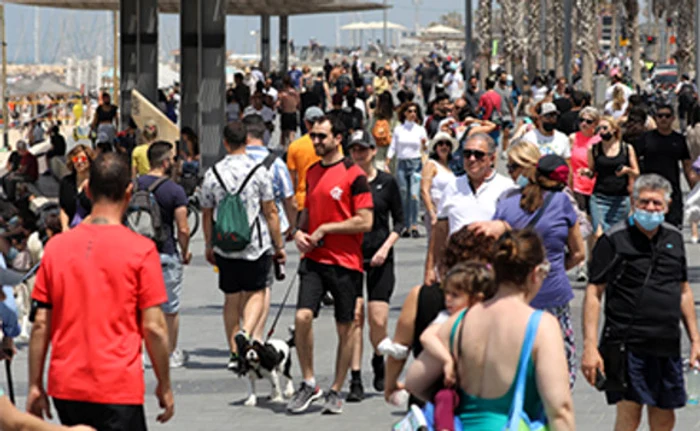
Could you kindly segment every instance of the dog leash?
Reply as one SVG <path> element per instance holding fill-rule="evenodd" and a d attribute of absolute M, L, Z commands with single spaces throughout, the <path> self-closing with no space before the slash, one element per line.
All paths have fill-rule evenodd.
<path fill-rule="evenodd" d="M 270 340 L 271 337 L 274 333 L 276 326 L 290 294 L 293 286 L 298 276 L 298 271 L 296 271 L 288 287 L 283 299 L 282 303 L 281 303 L 274 320 L 266 338 L 266 342 Z"/>

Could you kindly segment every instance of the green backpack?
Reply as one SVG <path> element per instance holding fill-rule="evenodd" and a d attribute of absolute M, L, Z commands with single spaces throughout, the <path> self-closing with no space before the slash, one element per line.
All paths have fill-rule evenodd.
<path fill-rule="evenodd" d="M 235 194 L 230 193 L 214 165 L 213 172 L 218 181 L 227 194 L 218 204 L 216 220 L 213 230 L 212 245 L 227 253 L 242 251 L 250 244 L 253 230 L 253 224 L 257 224 L 259 230 L 259 219 L 256 215 L 255 221 L 251 224 L 248 218 L 246 207 L 240 195 L 257 170 L 263 165 L 258 163 L 249 173 Z"/>

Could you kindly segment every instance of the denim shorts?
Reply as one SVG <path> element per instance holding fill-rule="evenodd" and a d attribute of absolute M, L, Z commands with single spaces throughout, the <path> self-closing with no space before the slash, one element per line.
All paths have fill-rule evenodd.
<path fill-rule="evenodd" d="M 180 299 L 182 291 L 183 281 L 183 267 L 178 255 L 160 254 L 163 275 L 168 299 L 167 302 L 162 305 L 163 312 L 167 314 L 174 314 L 179 312 L 180 306 Z"/>

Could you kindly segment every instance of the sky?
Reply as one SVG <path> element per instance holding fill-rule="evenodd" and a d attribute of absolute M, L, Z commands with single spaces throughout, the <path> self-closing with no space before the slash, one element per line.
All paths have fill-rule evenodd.
<path fill-rule="evenodd" d="M 39 55 L 41 63 L 64 63 L 67 57 L 89 58 L 102 53 L 106 63 L 111 64 L 113 40 L 111 12 L 94 12 L 48 8 L 38 8 L 6 4 L 6 14 L 8 57 L 9 63 L 35 63 L 35 34 L 37 11 L 39 11 Z M 321 44 L 334 46 L 338 37 L 337 26 L 357 21 L 382 21 L 382 11 L 367 12 L 297 16 L 290 17 L 290 38 L 294 40 L 297 47 L 307 44 L 310 38 L 315 37 Z M 253 53 L 256 49 L 256 39 L 250 32 L 259 30 L 261 20 L 257 17 L 229 16 L 227 22 L 227 49 L 239 53 Z M 440 15 L 454 11 L 464 12 L 465 0 L 416 0 L 422 3 L 419 7 L 419 24 L 423 26 L 439 20 Z M 161 54 L 179 48 L 179 24 L 177 15 L 160 15 L 160 42 Z M 413 29 L 416 16 L 414 0 L 390 0 L 389 20 Z M 272 36 L 273 52 L 277 51 L 278 31 L 278 20 L 272 17 Z M 350 32 L 340 32 L 340 44 L 350 45 Z M 382 31 L 376 31 L 374 38 L 380 38 Z M 478 0 L 471 0 L 475 10 Z M 366 39 L 372 35 L 366 34 Z"/>

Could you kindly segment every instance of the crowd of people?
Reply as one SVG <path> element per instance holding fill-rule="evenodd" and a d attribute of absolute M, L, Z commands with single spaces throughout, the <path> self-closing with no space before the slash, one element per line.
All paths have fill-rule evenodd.
<path fill-rule="evenodd" d="M 0 220 L 6 232 L 0 234 L 3 262 L 23 272 L 41 261 L 32 294 L 27 411 L 41 417 L 50 415 L 49 395 L 64 426 L 88 425 L 98 429 L 145 429 L 142 342 L 156 376 L 161 423 L 175 414 L 170 369 L 187 366 L 188 354 L 177 346 L 185 266 L 192 260 L 187 210 L 190 187 L 183 182 L 189 173 L 202 178 L 198 191 L 207 262 L 216 268 L 229 359 L 226 368 L 242 377 L 254 372 L 247 352 L 265 339 L 272 287 L 285 265 L 291 241 L 300 255 L 293 343 L 301 370 L 299 386 L 287 403 L 287 412 L 298 415 L 323 398 L 323 414 L 341 414 L 344 402 L 360 402 L 366 397 L 362 377 L 364 328 L 369 328 L 373 388 L 393 404 L 431 405 L 436 430 L 453 430 L 455 419 L 465 429 L 503 429 L 522 414 L 558 430 L 575 430 L 572 391 L 579 371 L 617 407 L 616 430 L 637 430 L 643 406 L 648 406 L 651 430 L 673 430 L 675 409 L 685 406 L 680 320 L 691 342 L 690 364 L 700 366 L 700 342 L 681 229 L 685 218 L 694 225 L 692 242 L 698 242 L 700 158 L 700 107 L 694 92 L 685 135 L 675 130 L 676 110 L 668 102 L 649 106 L 614 73 L 603 111 L 593 106 L 591 96 L 562 79 L 537 78 L 518 89 L 512 76 L 500 69 L 485 77 L 465 76 L 459 58 L 428 56 L 415 67 L 406 60 L 390 59 L 385 65 L 365 64 L 356 56 L 318 71 L 293 65 L 287 74 L 266 74 L 258 67 L 235 77 L 235 85 L 226 92 L 226 121 L 221 139 L 224 156 L 212 166 L 202 166 L 197 133 L 184 126 L 180 143 L 162 141 L 155 121 L 138 128 L 132 121 L 117 133 L 117 110 L 106 93 L 94 113 L 95 142 L 61 149 L 60 130 L 51 129 L 53 155 L 67 160 L 56 210 L 39 218 L 30 211 L 36 196 L 21 187 L 39 174 L 28 144 L 19 142 L 2 187 L 19 212 Z M 395 246 L 401 238 L 426 244 L 424 277 L 405 299 L 392 337 L 387 320 L 396 283 Z M 338 346 L 334 375 L 327 389 L 319 387 L 314 370 L 314 321 L 322 306 L 333 306 Z M 583 310 L 583 347 L 575 344 L 572 278 L 588 282 Z M 22 326 L 12 305 L 0 303 L 6 356 Z M 0 418 L 15 418 L 3 428 L 53 429 L 16 412 L 0 396 Z M 693 189 L 685 211 L 681 190 L 681 173 Z M 38 258 L 30 245 L 31 232 L 38 231 Z M 410 352 L 414 356 L 404 380 L 400 379 Z M 44 369 L 48 363 L 48 387 L 44 383 Z M 600 308 L 606 320 L 599 331 Z M 271 141 L 279 124 L 279 141 Z"/>

